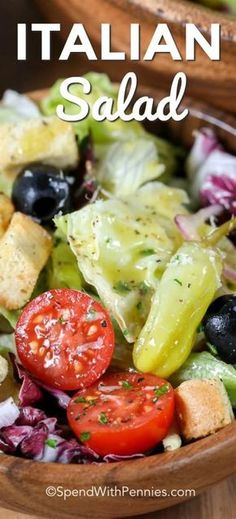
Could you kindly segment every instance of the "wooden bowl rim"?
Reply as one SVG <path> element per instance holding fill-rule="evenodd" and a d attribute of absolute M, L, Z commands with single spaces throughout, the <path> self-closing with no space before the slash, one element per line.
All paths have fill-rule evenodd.
<path fill-rule="evenodd" d="M 192 2 L 191 0 L 127 0 L 107 0 L 111 3 L 117 6 L 117 5 L 127 10 L 127 3 L 133 8 L 134 14 L 139 11 L 162 19 L 175 24 L 182 28 L 187 23 L 196 23 L 197 19 L 197 27 L 205 33 L 209 34 L 209 30 L 208 26 L 213 23 L 220 23 L 221 27 L 221 38 L 226 41 L 232 42 L 236 42 L 236 19 L 234 20 L 231 16 Z M 202 21 L 198 19 L 201 17 Z"/>
<path fill-rule="evenodd" d="M 71 481 L 71 477 L 80 475 L 87 478 L 91 473 L 98 482 L 100 477 L 104 477 L 113 468 L 117 467 L 119 481 L 123 480 L 128 483 L 134 480 L 134 472 L 136 482 L 142 481 L 147 474 L 149 478 L 156 477 L 158 468 L 158 474 L 160 477 L 162 472 L 166 472 L 173 471 L 175 464 L 178 470 L 183 469 L 190 465 L 195 465 L 201 459 L 206 466 L 214 456 L 215 465 L 225 458 L 224 449 L 228 449 L 235 446 L 236 442 L 236 420 L 234 422 L 217 432 L 207 437 L 185 445 L 171 452 L 165 452 L 137 459 L 125 460 L 108 463 L 77 464 L 73 463 L 67 464 L 35 461 L 11 455 L 1 454 L 0 463 L 0 473 L 7 473 L 10 466 L 11 474 L 13 475 L 21 470 L 26 474 L 29 481 L 47 482 L 49 474 L 53 471 L 55 482 L 63 480 L 66 484 L 66 475 Z M 34 471 L 30 470 L 32 466 L 37 470 Z M 197 490 L 201 488 L 201 484 L 195 489 Z M 203 483 L 204 488 L 207 485 Z M 84 482 L 80 479 L 80 483 Z"/>
<path fill-rule="evenodd" d="M 117 477 L 120 481 L 124 480 L 127 483 L 134 480 L 134 471 L 130 471 L 130 468 L 135 469 L 135 481 L 142 481 L 144 474 L 154 478 L 157 473 L 157 468 L 159 474 L 166 473 L 166 469 L 171 472 L 176 465 L 178 469 L 189 467 L 188 466 L 196 463 L 201 459 L 206 466 L 213 456 L 216 463 L 224 459 L 224 455 L 225 449 L 233 448 L 236 444 L 236 420 L 230 425 L 207 437 L 185 445 L 175 451 L 160 453 L 137 459 L 108 463 L 82 464 L 71 463 L 66 465 L 67 469 L 65 472 L 65 465 L 60 463 L 44 463 L 11 455 L 1 454 L 0 463 L 0 473 L 6 474 L 10 470 L 13 475 L 17 476 L 21 470 L 29 481 L 49 482 L 49 474 L 53 471 L 55 480 L 66 481 L 66 474 L 71 481 L 71 476 L 88 476 L 92 474 L 97 477 L 103 476 L 111 470 L 111 467 L 118 467 Z M 223 112 L 219 110 L 210 108 L 204 103 L 200 103 L 187 98 L 186 103 L 191 105 L 190 115 L 201 117 L 204 112 L 206 116 L 210 113 L 209 117 L 214 119 L 214 122 L 221 122 Z M 231 129 L 236 138 L 236 119 L 233 115 L 227 114 L 227 128 L 223 128 L 226 132 Z M 33 91 L 28 94 L 33 100 L 39 102 L 49 89 L 45 89 Z M 157 98 L 163 95 L 163 91 L 156 89 L 148 89 L 142 86 L 139 91 L 147 92 Z M 206 484 L 199 481 L 196 486 L 196 489 L 206 488 Z M 228 476 L 232 473 L 234 469 L 226 471 Z M 37 470 L 34 471 L 30 470 L 32 466 Z M 218 127 L 222 128 L 220 123 Z"/>

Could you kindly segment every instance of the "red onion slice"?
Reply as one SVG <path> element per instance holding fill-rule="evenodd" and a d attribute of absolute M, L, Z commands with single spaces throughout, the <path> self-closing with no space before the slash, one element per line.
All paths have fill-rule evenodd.
<path fill-rule="evenodd" d="M 175 222 L 178 228 L 185 239 L 189 241 L 195 240 L 199 240 L 200 238 L 198 231 L 199 226 L 203 224 L 207 220 L 218 215 L 222 212 L 222 206 L 217 204 L 201 209 L 197 213 L 186 215 L 177 215 L 175 218 Z"/>

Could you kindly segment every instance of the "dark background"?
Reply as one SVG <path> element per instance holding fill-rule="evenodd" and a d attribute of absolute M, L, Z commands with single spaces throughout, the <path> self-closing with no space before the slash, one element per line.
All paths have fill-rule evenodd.
<path fill-rule="evenodd" d="M 13 88 L 20 92 L 32 90 L 50 86 L 58 77 L 68 77 L 73 70 L 78 76 L 85 71 L 86 65 L 81 63 L 79 59 L 73 58 L 66 62 L 58 62 L 57 58 L 61 51 L 63 46 L 57 33 L 53 33 L 52 38 L 52 47 L 53 59 L 49 62 L 42 62 L 40 59 L 40 33 L 30 33 L 30 40 L 28 43 L 28 57 L 27 61 L 17 61 L 17 45 L 16 41 L 17 29 L 17 23 L 38 23 L 46 21 L 34 4 L 33 0 L 0 0 L 0 61 L 1 65 L 0 72 L 0 96 L 6 88 Z"/>

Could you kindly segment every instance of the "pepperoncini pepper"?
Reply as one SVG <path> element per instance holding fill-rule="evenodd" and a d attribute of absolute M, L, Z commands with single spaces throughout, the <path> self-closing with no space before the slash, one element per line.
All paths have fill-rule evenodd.
<path fill-rule="evenodd" d="M 220 278 L 222 270 L 222 258 L 220 253 L 214 246 L 221 238 L 236 226 L 236 218 L 212 232 L 209 236 L 198 242 L 185 242 L 172 258 L 163 275 L 154 298 L 148 318 L 134 346 L 133 357 L 135 367 L 142 372 L 150 372 L 162 377 L 168 377 L 180 367 L 186 360 L 193 346 L 197 328 L 200 323 L 220 284 Z"/>

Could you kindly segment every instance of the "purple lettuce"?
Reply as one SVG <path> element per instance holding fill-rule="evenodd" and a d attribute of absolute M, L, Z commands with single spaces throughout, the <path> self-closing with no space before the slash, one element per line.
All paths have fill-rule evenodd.
<path fill-rule="evenodd" d="M 236 158 L 229 156 L 231 155 L 223 154 L 227 155 L 227 159 L 223 163 L 218 162 L 217 167 L 212 164 L 213 160 L 218 160 L 216 156 L 211 158 L 211 164 L 207 163 L 207 173 L 200 189 L 200 199 L 203 206 L 210 205 L 219 204 L 232 214 L 236 216 Z M 222 153 L 219 159 L 220 161 L 222 158 Z"/>
<path fill-rule="evenodd" d="M 190 187 L 192 196 L 195 201 L 200 202 L 202 206 L 219 205 L 232 214 L 236 216 L 236 157 L 226 152 L 220 144 L 212 129 L 203 129 L 197 133 L 193 146 L 187 160 L 186 167 L 191 186 Z"/>
<path fill-rule="evenodd" d="M 31 406 L 24 406 L 26 407 L 22 407 L 18 410 L 20 411 L 19 416 L 16 421 L 16 424 L 19 425 L 33 426 L 37 425 L 38 422 L 47 418 L 46 414 L 40 409 L 35 408 Z"/>
<path fill-rule="evenodd" d="M 35 403 L 42 399 L 42 392 L 38 386 L 27 373 L 22 367 L 15 363 L 16 371 L 17 369 L 17 374 L 19 379 L 22 380 L 22 383 L 19 394 L 19 400 L 20 406 L 27 406 Z"/>
<path fill-rule="evenodd" d="M 65 410 L 71 397 L 62 391 L 53 389 L 32 379 L 30 375 L 12 358 L 17 378 L 21 379 L 21 387 L 19 393 L 19 405 L 16 405 L 11 397 L 4 402 L 0 404 L 0 450 L 7 454 L 12 454 L 37 461 L 46 462 L 54 462 L 66 464 L 71 463 L 87 464 L 104 462 L 108 463 L 118 461 L 142 457 L 142 454 L 137 454 L 133 456 L 117 456 L 113 454 L 109 454 L 103 458 L 86 446 L 78 441 L 69 430 L 66 419 L 66 415 Z M 53 416 L 48 416 L 48 410 L 52 411 L 52 408 L 48 401 L 49 394 L 54 398 L 55 404 L 53 408 Z"/>
<path fill-rule="evenodd" d="M 208 157 L 213 151 L 218 150 L 222 150 L 222 147 L 219 142 L 213 130 L 209 128 L 203 128 L 195 134 L 195 140 L 186 162 L 188 176 L 192 179 L 197 173 Z"/>
<path fill-rule="evenodd" d="M 0 443 L 4 442 L 5 447 L 1 449 L 6 453 L 15 452 L 18 447 L 24 439 L 30 435 L 33 429 L 31 426 L 11 425 L 13 426 L 6 427 L 0 430 Z"/>

